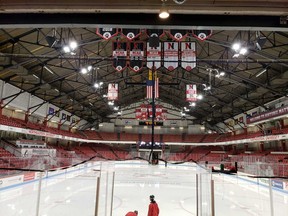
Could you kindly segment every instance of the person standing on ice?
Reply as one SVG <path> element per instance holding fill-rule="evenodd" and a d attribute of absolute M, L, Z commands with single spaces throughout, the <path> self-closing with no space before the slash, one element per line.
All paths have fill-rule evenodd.
<path fill-rule="evenodd" d="M 155 198 L 154 195 L 150 195 L 150 202 L 148 212 L 148 216 L 158 216 L 159 214 L 159 210 L 158 205 L 154 199 Z"/>
<path fill-rule="evenodd" d="M 133 212 L 129 212 L 124 216 L 137 216 L 138 215 L 138 211 L 136 210 Z"/>

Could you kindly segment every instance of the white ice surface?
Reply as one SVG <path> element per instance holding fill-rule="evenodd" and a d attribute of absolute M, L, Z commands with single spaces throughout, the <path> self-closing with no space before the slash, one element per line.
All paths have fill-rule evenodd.
<path fill-rule="evenodd" d="M 101 177 L 99 207 L 99 216 L 110 216 L 113 173 L 115 170 L 115 175 L 114 194 L 112 216 L 123 216 L 129 211 L 137 209 L 139 212 L 139 216 L 146 216 L 149 203 L 149 195 L 154 194 L 160 209 L 160 216 L 196 216 L 196 172 L 202 179 L 198 181 L 198 185 L 201 190 L 198 195 L 198 201 L 202 203 L 198 209 L 199 215 L 209 216 L 211 211 L 210 182 L 211 175 L 214 181 L 215 187 L 215 216 L 267 216 L 271 215 L 271 207 L 270 203 L 269 190 L 264 187 L 251 182 L 242 180 L 236 176 L 229 176 L 221 174 L 206 174 L 194 164 L 184 165 L 152 166 L 145 163 L 132 161 L 124 163 L 109 166 L 109 172 L 104 171 L 106 166 L 102 167 Z M 43 179 L 40 200 L 40 216 L 95 216 L 95 208 L 97 177 L 100 175 L 98 166 L 92 170 L 84 170 L 65 174 L 53 177 L 47 179 Z M 38 181 L 0 191 L 0 216 L 32 216 L 36 215 L 36 211 L 38 191 Z M 288 216 L 288 194 L 273 190 L 273 198 L 274 216 Z"/>

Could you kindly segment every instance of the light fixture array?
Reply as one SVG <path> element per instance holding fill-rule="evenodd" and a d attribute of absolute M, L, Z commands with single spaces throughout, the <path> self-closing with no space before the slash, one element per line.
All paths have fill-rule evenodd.
<path fill-rule="evenodd" d="M 219 71 L 219 69 L 213 68 L 209 68 L 205 69 L 209 72 L 209 84 L 202 84 L 204 87 L 204 89 L 202 90 L 207 91 L 211 90 L 212 86 L 211 83 L 211 79 L 212 73 L 215 73 L 215 77 L 220 78 L 225 76 L 225 72 L 223 71 Z"/>
<path fill-rule="evenodd" d="M 246 46 L 242 46 L 242 44 L 238 42 L 237 42 L 232 45 L 232 49 L 235 53 L 234 52 L 233 58 L 237 58 L 241 55 L 246 55 L 248 51 L 248 48 Z"/>
<path fill-rule="evenodd" d="M 104 83 L 101 81 L 100 82 L 96 82 L 94 83 L 94 87 L 97 89 L 102 87 Z"/>
<path fill-rule="evenodd" d="M 195 107 L 196 106 L 196 102 L 189 102 L 188 108 L 186 107 L 183 108 L 183 112 L 182 110 L 180 113 L 183 118 L 185 116 L 185 112 L 189 112 L 190 110 L 189 106 L 190 107 Z M 197 97 L 198 100 L 202 100 L 203 99 L 203 95 L 202 94 L 198 94 Z"/>
<path fill-rule="evenodd" d="M 86 74 L 92 70 L 94 68 L 90 65 L 83 67 L 80 69 L 80 71 L 82 74 Z"/>
<path fill-rule="evenodd" d="M 78 46 L 77 42 L 75 41 L 71 41 L 68 45 L 64 45 L 63 47 L 63 51 L 65 54 L 76 55 L 76 50 Z"/>

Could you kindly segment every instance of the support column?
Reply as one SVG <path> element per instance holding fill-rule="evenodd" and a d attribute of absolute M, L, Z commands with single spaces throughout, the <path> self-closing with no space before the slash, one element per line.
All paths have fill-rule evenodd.
<path fill-rule="evenodd" d="M 2 109 L 3 104 L 3 100 L 1 100 L 0 103 L 0 116 L 2 116 L 2 112 L 3 108 Z"/>
<path fill-rule="evenodd" d="M 233 154 L 236 154 L 237 152 L 236 145 L 232 145 L 232 150 Z"/>
<path fill-rule="evenodd" d="M 286 140 L 281 140 L 281 147 L 282 151 L 286 151 Z"/>
<path fill-rule="evenodd" d="M 280 130 L 284 128 L 284 119 L 279 119 L 280 123 L 280 128 L 281 126 Z"/>
<path fill-rule="evenodd" d="M 264 152 L 265 148 L 264 150 L 264 142 L 260 142 L 259 146 L 260 148 L 260 152 Z"/>
<path fill-rule="evenodd" d="M 25 112 L 25 123 L 27 123 L 29 119 L 29 113 L 30 111 L 29 110 Z"/>
<path fill-rule="evenodd" d="M 246 126 L 244 129 L 244 134 L 247 135 L 248 131 Z"/>
<path fill-rule="evenodd" d="M 43 121 L 43 124 L 46 129 L 47 126 L 47 117 L 45 117 Z"/>
<path fill-rule="evenodd" d="M 245 143 L 244 146 L 244 151 L 248 151 L 248 143 Z"/>

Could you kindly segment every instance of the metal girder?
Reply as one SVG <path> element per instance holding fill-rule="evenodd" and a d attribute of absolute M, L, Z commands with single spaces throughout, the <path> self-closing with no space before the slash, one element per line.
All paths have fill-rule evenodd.
<path fill-rule="evenodd" d="M 158 14 L 154 14 L 144 13 L 140 16 L 136 15 L 131 19 L 131 13 L 113 13 L 112 17 L 110 13 L 70 13 L 68 17 L 66 13 L 60 14 L 62 13 L 53 14 L 55 13 L 43 13 L 39 14 L 35 13 L 14 13 L 10 14 L 0 13 L 0 27 L 4 28 L 27 27 L 36 27 L 40 28 L 47 27 L 70 27 L 74 26 L 81 27 L 114 26 L 121 28 L 127 27 L 132 28 L 151 28 L 156 26 L 160 28 L 162 27 L 166 29 L 186 29 L 190 30 L 194 27 L 200 27 L 203 29 L 233 29 L 237 28 L 239 30 L 272 30 L 287 31 L 287 24 L 282 24 L 280 21 L 280 16 L 240 15 L 226 16 L 228 15 L 205 15 L 183 14 L 172 14 L 173 18 L 163 24 L 163 21 L 158 19 Z"/>
<path fill-rule="evenodd" d="M 39 29 L 34 28 L 34 29 L 28 31 L 19 35 L 12 37 L 11 37 L 8 39 L 0 42 L 0 47 L 8 43 L 17 43 L 20 39 L 21 38 L 33 33 L 39 30 Z"/>

